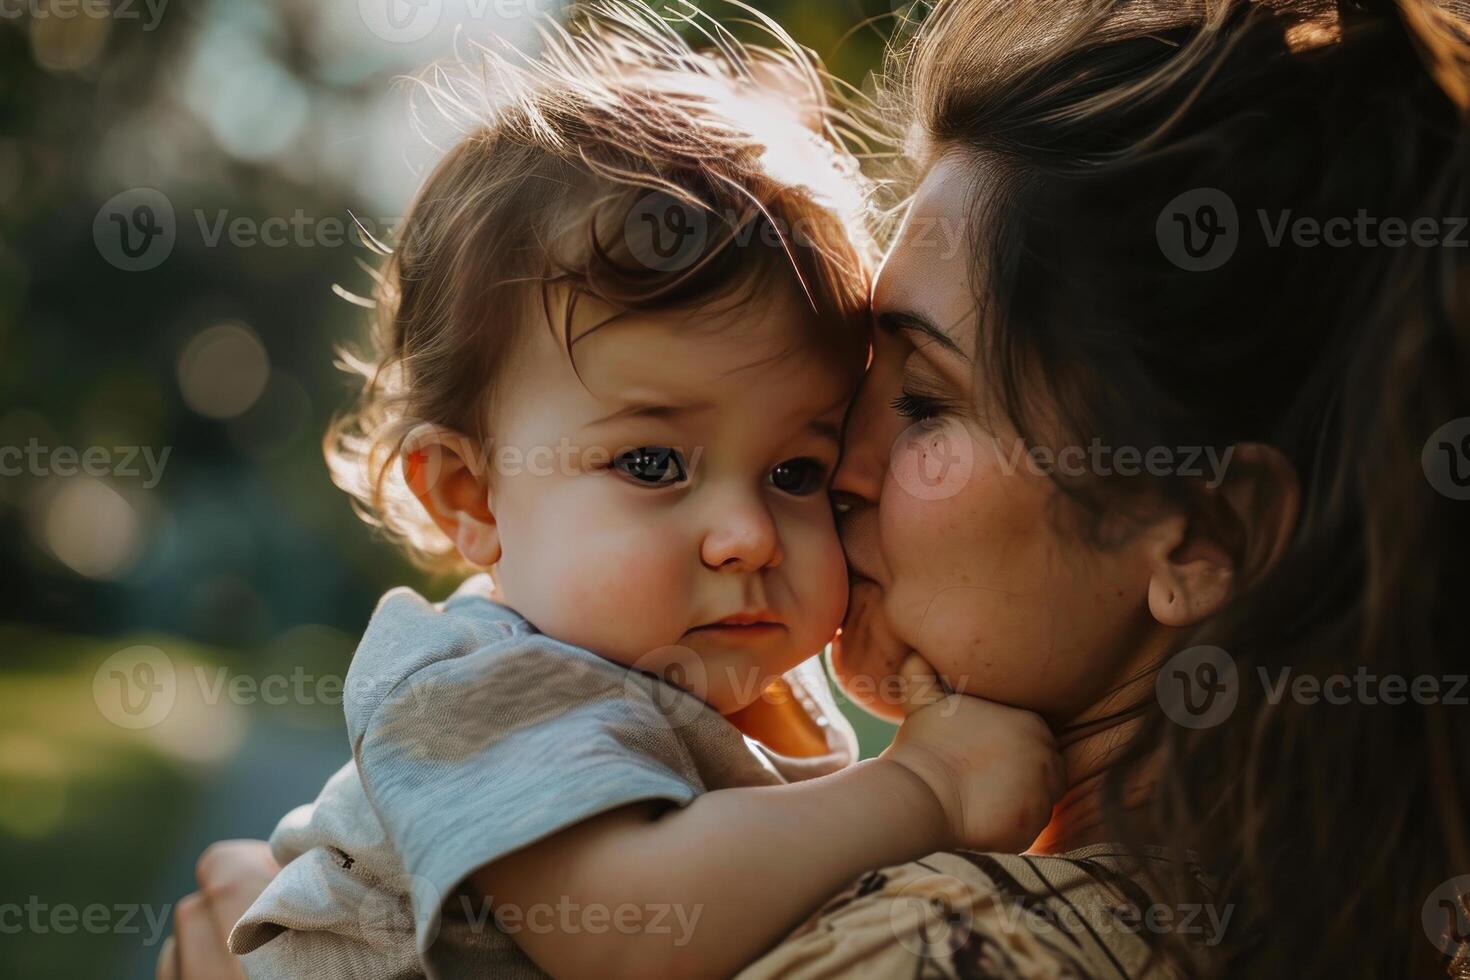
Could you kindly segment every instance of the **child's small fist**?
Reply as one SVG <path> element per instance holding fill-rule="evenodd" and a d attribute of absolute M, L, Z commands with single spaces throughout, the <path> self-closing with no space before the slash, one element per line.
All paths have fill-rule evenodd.
<path fill-rule="evenodd" d="M 1065 769 L 1049 727 L 1037 714 L 964 695 L 942 695 L 936 685 L 909 683 L 907 688 L 923 694 L 906 705 L 907 715 L 883 758 L 904 766 L 928 784 L 945 816 L 951 839 L 947 846 L 1012 853 L 1021 852 L 1034 841 L 1049 821 L 1053 805 L 1065 789 Z M 914 654 L 901 670 L 906 680 L 917 681 L 929 667 Z"/>

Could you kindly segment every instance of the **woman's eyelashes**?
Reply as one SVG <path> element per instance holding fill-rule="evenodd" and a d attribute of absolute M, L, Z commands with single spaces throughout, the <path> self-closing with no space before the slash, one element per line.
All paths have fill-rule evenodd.
<path fill-rule="evenodd" d="M 923 421 L 937 416 L 943 409 L 943 405 L 936 400 L 927 396 L 906 391 L 902 391 L 900 395 L 890 400 L 890 406 L 901 416 L 916 421 Z"/>
<path fill-rule="evenodd" d="M 898 415 L 913 421 L 925 421 L 940 415 L 964 414 L 962 407 L 968 400 L 967 396 L 955 387 L 955 383 L 941 374 L 924 354 L 913 350 L 905 359 L 903 370 L 900 376 L 899 394 L 888 402 L 890 406 Z"/>
<path fill-rule="evenodd" d="M 651 487 L 662 487 L 678 485 L 688 479 L 688 467 L 681 451 L 670 447 L 655 446 L 630 449 L 619 454 L 612 461 L 612 469 L 635 484 Z"/>

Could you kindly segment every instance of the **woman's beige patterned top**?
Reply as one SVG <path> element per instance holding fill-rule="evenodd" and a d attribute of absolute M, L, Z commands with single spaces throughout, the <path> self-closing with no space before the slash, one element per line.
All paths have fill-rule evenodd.
<path fill-rule="evenodd" d="M 912 863 L 870 872 L 830 902 L 772 951 L 740 974 L 741 980 L 765 978 L 1058 978 L 1172 978 L 1184 975 L 1152 954 L 1166 933 L 1176 933 L 1206 952 L 1220 942 L 1234 910 L 1213 901 L 1213 885 L 1191 861 L 1185 867 L 1197 901 L 1169 906 L 1154 901 L 1144 889 L 1144 866 L 1123 856 L 1121 846 L 1102 844 L 1053 856 L 940 853 Z M 1142 857 L 1162 879 L 1176 871 L 1159 851 L 1149 850 Z"/>

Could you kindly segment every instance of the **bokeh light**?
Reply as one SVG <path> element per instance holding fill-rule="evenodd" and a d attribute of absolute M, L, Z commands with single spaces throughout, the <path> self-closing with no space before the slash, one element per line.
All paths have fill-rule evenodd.
<path fill-rule="evenodd" d="M 254 331 L 244 324 L 231 322 L 206 328 L 190 340 L 180 356 L 178 364 L 178 381 L 183 400 L 195 411 L 210 418 L 223 419 L 239 416 L 254 404 L 264 389 L 269 376 L 269 362 L 264 346 Z"/>
<path fill-rule="evenodd" d="M 136 561 L 141 547 L 140 519 L 133 505 L 103 480 L 86 477 L 73 477 L 59 482 L 42 507 L 43 542 L 56 558 L 77 574 L 94 579 L 113 579 L 126 572 Z"/>
<path fill-rule="evenodd" d="M 104 49 L 111 24 L 111 18 L 86 15 L 74 10 L 71 16 L 59 16 L 54 10 L 51 15 L 34 18 L 31 22 L 31 40 L 34 56 L 39 65 L 56 72 L 79 71 L 91 66 Z"/>

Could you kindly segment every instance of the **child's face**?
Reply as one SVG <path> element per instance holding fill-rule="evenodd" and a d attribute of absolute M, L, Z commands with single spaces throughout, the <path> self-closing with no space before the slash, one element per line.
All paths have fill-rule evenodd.
<path fill-rule="evenodd" d="M 505 600 L 545 633 L 627 665 L 657 672 L 678 661 L 692 690 L 726 714 L 754 701 L 774 678 L 823 648 L 841 622 L 847 599 L 847 574 L 827 490 L 839 453 L 840 427 L 858 375 L 798 339 L 807 335 L 809 314 L 799 293 L 782 287 L 722 311 L 628 315 L 575 342 L 577 376 L 561 342 L 545 323 L 530 331 L 497 393 L 490 462 L 490 506 L 501 548 L 494 575 Z M 605 318 L 608 311 L 582 299 L 574 321 L 574 336 Z"/>

